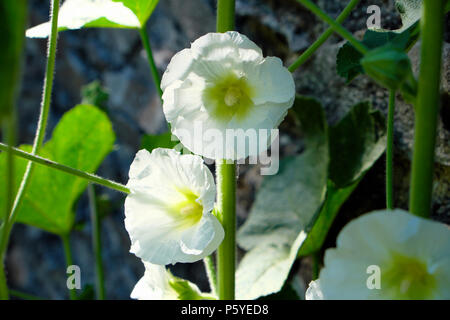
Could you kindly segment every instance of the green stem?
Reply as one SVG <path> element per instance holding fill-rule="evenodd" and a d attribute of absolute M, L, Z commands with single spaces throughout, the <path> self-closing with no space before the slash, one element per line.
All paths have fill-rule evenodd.
<path fill-rule="evenodd" d="M 63 244 L 64 251 L 66 263 L 66 268 L 73 265 L 73 261 L 71 248 L 70 243 L 70 236 L 68 235 L 61 235 L 61 239 Z M 76 289 L 69 289 L 70 299 L 72 300 L 76 300 L 77 296 Z"/>
<path fill-rule="evenodd" d="M 387 209 L 394 209 L 394 203 L 393 170 L 393 163 L 394 141 L 394 122 L 395 104 L 396 94 L 395 90 L 391 90 L 389 96 L 388 116 L 387 131 L 387 139 L 386 162 L 386 205 Z"/>
<path fill-rule="evenodd" d="M 235 0 L 217 0 L 217 10 L 216 31 L 220 33 L 235 30 Z"/>
<path fill-rule="evenodd" d="M 421 21 L 422 25 L 421 64 L 419 80 L 418 96 L 415 108 L 416 113 L 412 169 L 411 187 L 410 192 L 410 211 L 417 216 L 430 217 L 432 198 L 432 187 L 434 171 L 434 162 L 436 138 L 438 115 L 440 103 L 440 91 L 441 69 L 443 35 L 444 25 L 444 6 L 446 1 L 442 0 L 425 0 L 423 3 L 423 16 Z"/>
<path fill-rule="evenodd" d="M 236 164 L 227 164 L 225 160 L 217 162 L 216 168 L 217 182 L 218 188 L 217 197 L 218 215 L 225 231 L 225 236 L 223 241 L 219 247 L 217 253 L 218 290 L 219 299 L 224 300 L 235 300 L 235 280 L 236 258 L 236 242 L 235 244 L 236 228 L 236 168 Z"/>
<path fill-rule="evenodd" d="M 218 217 L 221 222 L 225 232 L 224 239 L 217 251 L 217 269 L 218 279 L 217 283 L 218 297 L 222 300 L 235 300 L 235 280 L 236 258 L 236 166 L 234 163 L 230 164 L 225 160 L 216 160 L 216 172 L 218 189 L 217 194 Z M 233 30 L 235 26 L 235 0 L 217 0 L 217 22 L 216 24 L 217 32 L 225 32 Z"/>
<path fill-rule="evenodd" d="M 57 37 L 57 30 L 59 7 L 59 0 L 53 0 L 50 11 L 51 11 L 51 32 L 48 44 L 47 64 L 44 85 L 43 98 L 41 104 L 40 118 L 39 119 L 35 138 L 32 150 L 32 154 L 37 154 L 44 140 L 51 98 L 56 53 Z M 34 166 L 33 162 L 28 162 L 27 166 L 14 202 L 8 220 L 5 220 L 3 228 L 3 233 L 0 242 L 0 258 L 3 259 L 8 246 L 9 237 L 17 214 L 23 201 L 25 193 L 32 175 Z M 0 282 L 2 282 L 1 277 L 1 271 L 0 274 Z M 0 288 L 3 287 L 0 283 Z M 9 145 L 12 146 L 11 142 Z"/>
<path fill-rule="evenodd" d="M 330 27 L 305 51 L 301 54 L 297 60 L 289 66 L 288 71 L 293 72 L 307 61 L 315 52 L 318 49 L 322 46 L 333 33 L 333 28 Z M 345 20 L 360 1 L 361 0 L 351 0 L 347 6 L 337 18 L 336 21 L 338 23 L 343 23 Z"/>
<path fill-rule="evenodd" d="M 317 6 L 309 0 L 296 0 L 303 5 L 312 12 L 319 18 L 328 24 L 329 24 L 332 29 L 342 37 L 348 41 L 359 51 L 364 55 L 369 51 L 368 48 L 359 41 L 347 30 L 341 26 L 341 24 L 334 20 L 324 12 Z"/>
<path fill-rule="evenodd" d="M 53 161 L 24 151 L 17 148 L 11 148 L 14 155 L 48 167 L 76 176 L 102 186 L 122 192 L 128 194 L 131 192 L 125 185 L 100 177 L 96 175 L 73 168 Z M 7 151 L 9 147 L 1 142 L 0 145 L 0 151 Z"/>
<path fill-rule="evenodd" d="M 217 295 L 217 276 L 212 255 L 205 257 L 203 260 L 205 268 L 209 282 L 211 290 L 211 294 L 215 296 Z"/>
<path fill-rule="evenodd" d="M 143 27 L 139 29 L 140 34 L 142 43 L 146 51 L 152 77 L 159 95 L 160 99 L 162 99 L 162 95 L 163 93 L 161 87 L 161 82 L 159 73 L 155 63 L 154 60 L 147 30 L 145 26 L 143 26 Z"/>
<path fill-rule="evenodd" d="M 93 185 L 90 184 L 88 187 L 88 193 L 91 215 L 92 228 L 93 230 L 92 235 L 93 251 L 94 249 L 96 272 L 96 291 L 98 300 L 104 300 L 105 298 L 104 272 L 102 257 L 101 232 L 101 220 L 99 216 L 96 204 L 95 190 Z"/>

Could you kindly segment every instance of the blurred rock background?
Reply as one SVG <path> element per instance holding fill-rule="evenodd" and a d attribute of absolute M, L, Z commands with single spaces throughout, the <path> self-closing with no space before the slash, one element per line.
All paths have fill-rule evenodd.
<path fill-rule="evenodd" d="M 164 133 L 165 124 L 160 102 L 150 75 L 146 57 L 137 32 L 133 30 L 102 29 L 61 32 L 59 39 L 53 95 L 49 124 L 48 136 L 62 115 L 81 101 L 81 88 L 97 79 L 109 92 L 106 110 L 113 124 L 117 137 L 115 150 L 107 158 L 97 173 L 126 184 L 129 166 L 139 146 L 142 134 Z M 236 0 L 237 30 L 245 34 L 263 48 L 264 54 L 278 56 L 288 65 L 318 37 L 327 27 L 293 0 Z M 57 237 L 34 228 L 17 224 L 14 229 L 7 259 L 10 288 L 52 299 L 67 299 L 65 263 L 61 240 Z M 348 84 L 335 73 L 336 52 L 343 43 L 337 36 L 332 36 L 310 61 L 294 73 L 298 94 L 313 96 L 323 102 L 330 124 L 336 123 L 356 102 L 370 99 L 374 106 L 386 114 L 388 93 L 365 77 L 360 77 Z M 162 73 L 173 55 L 200 36 L 215 30 L 215 0 L 177 0 L 161 0 L 147 25 L 157 66 Z M 128 252 L 130 243 L 123 224 L 123 195 L 96 187 L 103 218 L 103 259 L 105 267 L 107 297 L 111 299 L 127 299 L 136 282 L 143 275 L 143 267 L 139 260 Z M 32 143 L 38 116 L 46 60 L 46 40 L 27 39 L 25 69 L 19 103 L 20 143 Z M 450 223 L 450 158 L 449 51 L 449 33 L 447 29 L 446 37 L 443 81 L 443 103 L 440 120 L 433 210 L 435 219 Z M 414 113 L 412 108 L 399 97 L 397 101 L 395 139 L 395 195 L 396 207 L 407 208 Z M 384 159 L 380 159 L 342 209 L 327 240 L 327 246 L 332 246 L 339 231 L 351 218 L 374 209 L 384 208 Z M 71 238 L 75 263 L 81 267 L 83 286 L 95 283 L 94 264 L 90 233 L 91 229 L 87 196 L 83 194 L 76 209 L 78 225 Z M 394 9 L 393 0 L 363 0 L 343 25 L 360 36 L 366 28 L 367 6 L 375 4 L 382 8 L 382 27 L 392 29 L 400 26 L 400 20 Z M 262 178 L 257 167 L 244 165 L 240 169 L 238 200 L 238 224 L 242 223 L 246 217 Z M 288 119 L 282 124 L 281 155 L 298 153 L 302 151 L 302 138 L 292 130 L 292 122 Z M 201 263 L 177 265 L 173 268 L 174 273 L 196 282 L 203 289 L 209 289 Z M 30 0 L 29 27 L 48 21 L 49 0 Z M 317 0 L 317 4 L 334 17 L 346 6 L 347 0 Z M 295 266 L 306 285 L 310 279 L 309 259 L 305 259 Z M 417 72 L 419 47 L 419 43 L 410 53 Z"/>

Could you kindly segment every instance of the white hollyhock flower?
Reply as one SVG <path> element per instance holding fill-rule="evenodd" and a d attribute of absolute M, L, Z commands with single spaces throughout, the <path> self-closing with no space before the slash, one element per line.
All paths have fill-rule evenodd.
<path fill-rule="evenodd" d="M 184 49 L 173 57 L 162 79 L 161 87 L 163 91 L 163 108 L 167 120 L 171 125 L 173 133 L 179 138 L 183 145 L 195 153 L 213 159 L 221 158 L 237 160 L 252 156 L 256 156 L 267 149 L 272 139 L 270 130 L 276 128 L 285 117 L 295 98 L 295 88 L 292 75 L 282 64 L 281 59 L 274 57 L 263 57 L 261 49 L 245 36 L 234 31 L 224 33 L 209 33 L 193 42 L 190 49 Z M 252 136 L 251 146 L 245 143 L 245 132 L 250 129 L 256 134 L 256 139 Z M 237 141 L 226 137 L 226 130 L 233 134 L 232 129 L 238 137 Z"/>
<path fill-rule="evenodd" d="M 178 294 L 170 285 L 169 281 L 170 281 L 168 272 L 164 266 L 144 262 L 145 270 L 144 276 L 138 281 L 133 290 L 131 294 L 131 299 L 146 300 L 178 300 Z"/>
<path fill-rule="evenodd" d="M 215 196 L 215 186 L 212 174 L 199 156 L 191 155 L 181 155 L 174 150 L 157 148 L 151 153 L 146 150 L 139 150 L 130 168 L 129 179 L 127 186 L 130 190 L 125 202 L 125 226 L 130 236 L 132 245 L 130 251 L 144 261 L 160 265 L 173 264 L 179 262 L 193 262 L 201 259 L 215 251 L 223 239 L 224 231 L 219 221 L 211 212 L 214 206 Z"/>
<path fill-rule="evenodd" d="M 337 248 L 327 250 L 324 262 L 325 266 L 320 273 L 319 279 L 311 283 L 306 294 L 306 299 L 446 299 L 450 299 L 450 230 L 446 225 L 432 221 L 423 219 L 401 210 L 380 211 L 365 215 L 351 222 L 342 230 L 337 240 Z"/>

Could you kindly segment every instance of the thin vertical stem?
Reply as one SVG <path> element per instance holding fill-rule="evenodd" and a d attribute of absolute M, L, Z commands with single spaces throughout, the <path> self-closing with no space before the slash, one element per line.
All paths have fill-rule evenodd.
<path fill-rule="evenodd" d="M 425 0 L 423 3 L 423 11 L 421 31 L 422 36 L 421 53 L 421 66 L 420 70 L 418 94 L 415 110 L 416 114 L 415 127 L 410 198 L 410 211 L 417 216 L 430 217 L 432 198 L 432 188 L 434 169 L 434 162 L 436 138 L 438 114 L 440 103 L 440 90 L 441 68 L 444 22 L 444 6 L 446 1 L 442 0 Z"/>
<path fill-rule="evenodd" d="M 218 189 L 217 200 L 219 218 L 223 226 L 225 233 L 224 239 L 217 252 L 217 267 L 218 279 L 217 283 L 219 300 L 235 300 L 235 281 L 236 259 L 236 165 L 233 163 L 229 164 L 226 160 L 216 160 L 216 172 Z M 233 30 L 235 26 L 235 0 L 217 0 L 217 32 L 225 32 Z"/>
<path fill-rule="evenodd" d="M 216 294 L 217 296 L 217 276 L 212 255 L 209 255 L 203 259 L 204 264 L 208 279 L 211 290 L 211 294 L 215 296 Z"/>
<path fill-rule="evenodd" d="M 225 232 L 225 237 L 217 252 L 218 291 L 219 300 L 235 300 L 235 280 L 236 258 L 236 245 L 235 241 L 236 233 L 236 210 L 235 206 L 236 200 L 236 164 L 227 164 L 225 160 L 217 162 L 216 169 L 218 192 L 218 197 L 217 201 L 219 217 Z"/>
<path fill-rule="evenodd" d="M 70 236 L 68 235 L 61 235 L 61 240 L 62 240 L 65 257 L 66 263 L 66 267 L 72 266 L 73 265 L 73 261 L 71 248 L 70 243 Z M 77 296 L 76 289 L 69 289 L 70 299 L 72 300 L 76 300 Z"/>
<path fill-rule="evenodd" d="M 289 66 L 288 71 L 293 72 L 302 65 L 313 55 L 316 50 L 320 48 L 333 33 L 334 32 L 333 28 L 329 27 L 310 47 L 302 53 L 296 61 Z M 347 6 L 344 9 L 341 14 L 337 17 L 336 22 L 341 23 L 345 20 L 360 1 L 361 0 L 351 0 Z"/>
<path fill-rule="evenodd" d="M 391 90 L 389 96 L 388 114 L 387 133 L 387 139 L 386 162 L 386 205 L 387 209 L 393 209 L 394 207 L 393 167 L 394 141 L 394 124 L 395 104 L 396 94 L 395 90 Z"/>
<path fill-rule="evenodd" d="M 157 91 L 159 95 L 160 99 L 162 99 L 162 95 L 163 93 L 161 87 L 161 82 L 159 73 L 155 63 L 154 60 L 152 51 L 147 30 L 145 26 L 144 26 L 139 29 L 139 30 L 143 46 L 146 51 L 147 56 L 149 63 L 151 74 L 156 87 Z"/>
<path fill-rule="evenodd" d="M 98 300 L 105 300 L 104 270 L 102 258 L 101 230 L 101 220 L 99 216 L 96 204 L 95 190 L 93 185 L 89 183 L 88 188 L 88 193 L 90 209 L 91 216 L 92 230 L 92 241 L 95 258 L 96 276 L 96 292 Z"/>
<path fill-rule="evenodd" d="M 235 29 L 235 0 L 217 0 L 217 9 L 216 32 L 224 32 L 231 31 Z"/>

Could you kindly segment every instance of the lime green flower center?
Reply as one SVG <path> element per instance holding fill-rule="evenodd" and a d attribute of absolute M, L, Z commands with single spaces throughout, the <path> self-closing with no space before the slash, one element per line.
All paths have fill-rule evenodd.
<path fill-rule="evenodd" d="M 207 85 L 203 95 L 204 104 L 212 116 L 225 121 L 229 121 L 235 116 L 238 120 L 243 119 L 248 113 L 253 105 L 252 100 L 254 90 L 248 83 L 247 79 L 244 77 L 240 77 L 233 73 L 230 73 L 211 84 Z"/>
<path fill-rule="evenodd" d="M 202 204 L 197 201 L 198 196 L 190 190 L 178 190 L 182 195 L 184 199 L 180 201 L 171 208 L 172 216 L 177 220 L 179 227 L 183 229 L 188 228 L 198 223 L 202 217 L 203 212 L 203 208 Z"/>
<path fill-rule="evenodd" d="M 432 294 L 436 287 L 436 281 L 433 275 L 429 273 L 426 263 L 416 258 L 407 257 L 396 253 L 393 256 L 392 264 L 386 271 L 382 273 L 382 290 L 387 290 L 394 299 L 407 299 L 420 300 L 433 298 Z"/>

